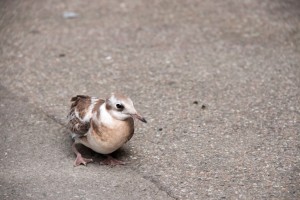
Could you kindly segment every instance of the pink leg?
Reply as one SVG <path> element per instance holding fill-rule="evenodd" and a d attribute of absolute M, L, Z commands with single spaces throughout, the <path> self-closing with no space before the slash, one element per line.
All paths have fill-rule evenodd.
<path fill-rule="evenodd" d="M 100 162 L 100 164 L 112 166 L 111 167 L 118 165 L 125 165 L 125 162 L 118 160 L 109 155 L 105 155 L 108 157 L 106 159 Z"/>
<path fill-rule="evenodd" d="M 76 148 L 76 143 L 74 142 L 72 146 L 72 149 L 73 151 L 76 155 L 77 156 L 75 161 L 74 163 L 74 167 L 79 166 L 81 164 L 85 165 L 85 167 L 87 163 L 92 162 L 94 161 L 92 159 L 88 159 L 83 157 L 82 156 L 78 151 Z"/>

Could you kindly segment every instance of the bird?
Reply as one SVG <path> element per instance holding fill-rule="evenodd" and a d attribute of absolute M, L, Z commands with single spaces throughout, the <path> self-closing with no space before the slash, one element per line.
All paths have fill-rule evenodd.
<path fill-rule="evenodd" d="M 84 158 L 78 150 L 76 146 L 77 144 L 81 144 L 100 154 L 106 155 L 107 158 L 103 161 L 101 163 L 112 166 L 125 164 L 125 162 L 113 158 L 110 154 L 117 150 L 124 144 L 131 139 L 134 133 L 134 119 L 137 119 L 145 123 L 147 123 L 146 119 L 137 112 L 130 98 L 120 93 L 113 93 L 107 98 L 100 98 L 83 95 L 78 95 L 71 98 L 71 105 L 70 110 L 67 116 L 68 121 L 67 126 L 71 132 L 71 136 L 74 141 L 72 145 L 72 151 L 76 154 L 76 158 L 74 162 L 74 166 L 78 166 L 82 164 L 86 166 L 89 163 L 94 161 L 92 159 Z"/>

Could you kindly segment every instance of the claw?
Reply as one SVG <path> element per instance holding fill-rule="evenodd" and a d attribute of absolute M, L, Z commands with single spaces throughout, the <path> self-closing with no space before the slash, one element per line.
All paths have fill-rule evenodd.
<path fill-rule="evenodd" d="M 92 162 L 94 161 L 91 159 L 84 158 L 80 155 L 82 154 L 78 154 L 74 163 L 74 167 L 79 166 L 81 164 L 85 165 L 86 167 L 87 163 Z"/>

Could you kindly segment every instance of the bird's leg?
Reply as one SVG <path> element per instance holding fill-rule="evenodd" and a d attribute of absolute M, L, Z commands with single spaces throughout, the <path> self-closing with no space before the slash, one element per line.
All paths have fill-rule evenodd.
<path fill-rule="evenodd" d="M 73 151 L 76 155 L 77 156 L 75 160 L 74 165 L 75 167 L 80 165 L 81 164 L 85 165 L 85 167 L 87 163 L 92 162 L 94 161 L 92 159 L 88 159 L 83 157 L 82 156 L 78 151 L 76 147 L 76 143 L 75 141 L 72 145 L 72 149 Z"/>
<path fill-rule="evenodd" d="M 118 160 L 114 158 L 110 155 L 106 155 L 107 158 L 104 160 L 100 162 L 100 164 L 112 166 L 112 167 L 118 165 L 125 165 L 126 163 L 122 161 Z"/>

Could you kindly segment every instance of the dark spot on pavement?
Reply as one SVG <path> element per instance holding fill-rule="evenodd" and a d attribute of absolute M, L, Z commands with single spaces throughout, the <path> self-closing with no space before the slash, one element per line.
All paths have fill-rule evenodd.
<path fill-rule="evenodd" d="M 36 29 L 32 30 L 29 32 L 32 34 L 39 34 L 41 32 L 38 30 L 34 30 Z"/>

